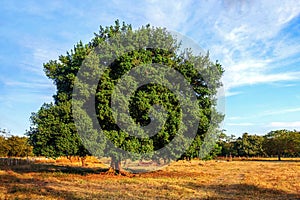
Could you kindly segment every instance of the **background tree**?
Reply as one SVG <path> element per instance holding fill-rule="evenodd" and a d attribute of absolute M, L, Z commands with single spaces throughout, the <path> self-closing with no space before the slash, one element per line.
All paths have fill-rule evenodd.
<path fill-rule="evenodd" d="M 7 156 L 12 157 L 26 157 L 31 156 L 33 155 L 32 151 L 32 147 L 33 146 L 29 145 L 28 138 L 26 137 L 12 136 L 8 138 L 7 137 L 6 143 L 7 141 Z"/>
<path fill-rule="evenodd" d="M 5 129 L 1 129 L 0 127 L 0 136 L 7 137 L 8 137 L 12 136 L 10 132 L 11 131 L 9 131 Z"/>
<path fill-rule="evenodd" d="M 300 132 L 295 130 L 289 132 L 289 142 L 288 140 L 289 147 L 286 151 L 287 155 L 290 156 L 297 157 L 295 156 L 299 157 L 300 155 Z"/>
<path fill-rule="evenodd" d="M 246 156 L 256 156 L 260 155 L 261 157 L 264 153 L 263 148 L 263 137 L 255 135 L 249 135 L 248 133 L 244 133 L 242 137 L 242 144 L 243 152 L 245 152 Z"/>
<path fill-rule="evenodd" d="M 6 157 L 8 153 L 8 148 L 6 138 L 4 136 L 0 136 L 0 148 L 1 146 L 0 151 L 0 157 Z"/>
<path fill-rule="evenodd" d="M 266 152 L 269 156 L 273 155 L 277 155 L 278 156 L 278 160 L 281 160 L 281 156 L 284 155 L 290 156 L 293 155 L 299 155 L 300 149 L 300 132 L 295 131 L 283 130 L 275 130 L 277 131 L 272 131 L 263 137 L 265 138 L 263 145 L 263 146 Z"/>
<path fill-rule="evenodd" d="M 29 143 L 29 141 L 27 137 L 22 137 L 5 134 L 8 132 L 4 131 L 2 136 L 0 136 L 0 157 L 23 157 L 32 156 L 33 154 L 32 150 L 33 148 Z"/>
<path fill-rule="evenodd" d="M 232 134 L 229 136 L 228 136 L 223 132 L 222 132 L 219 137 L 218 145 L 221 147 L 221 152 L 217 155 L 226 156 L 237 156 L 238 154 L 236 147 L 236 136 Z"/>
<path fill-rule="evenodd" d="M 281 156 L 292 157 L 300 156 L 300 134 L 297 130 L 292 131 L 286 130 L 275 130 L 277 131 L 272 131 L 263 136 L 256 135 L 252 135 L 245 133 L 240 137 L 236 139 L 234 135 L 230 137 L 222 133 L 219 140 L 218 144 L 222 147 L 222 151 L 218 155 L 222 156 L 226 156 L 230 155 L 235 156 L 259 156 L 261 157 L 277 155 L 279 160 L 281 160 Z"/>
<path fill-rule="evenodd" d="M 223 133 L 220 138 L 219 143 L 222 148 L 221 154 L 218 155 L 226 156 L 230 156 L 228 155 L 235 156 L 246 156 L 250 157 L 255 156 L 265 156 L 265 153 L 263 147 L 263 142 L 264 138 L 261 136 L 255 135 L 251 135 L 247 133 L 243 133 L 242 137 L 236 138 L 235 135 L 228 136 Z"/>

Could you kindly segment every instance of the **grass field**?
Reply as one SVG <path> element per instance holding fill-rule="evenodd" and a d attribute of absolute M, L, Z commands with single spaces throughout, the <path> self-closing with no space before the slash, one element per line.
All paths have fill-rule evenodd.
<path fill-rule="evenodd" d="M 88 162 L 88 166 L 83 168 L 78 163 L 74 162 L 71 164 L 66 161 L 48 162 L 42 162 L 28 165 L 12 166 L 0 166 L 0 199 L 101 199 L 240 199 L 300 199 L 300 159 L 278 161 L 270 160 L 242 161 L 234 161 L 230 162 L 224 161 L 202 161 L 196 160 L 190 161 L 178 161 L 158 171 L 139 174 L 135 174 L 131 177 L 118 175 L 113 175 L 106 172 L 104 166 L 95 162 Z"/>

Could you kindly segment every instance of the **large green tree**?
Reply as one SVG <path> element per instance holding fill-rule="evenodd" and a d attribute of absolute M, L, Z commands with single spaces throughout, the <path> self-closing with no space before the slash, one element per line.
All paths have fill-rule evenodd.
<path fill-rule="evenodd" d="M 166 148 L 165 159 L 175 159 L 186 143 L 184 132 L 188 130 L 196 124 L 180 123 L 186 112 L 190 112 L 192 116 L 198 120 L 196 136 L 187 152 L 190 156 L 205 146 L 202 145 L 206 135 L 210 136 L 206 143 L 211 143 L 223 117 L 216 110 L 216 98 L 217 90 L 221 85 L 220 80 L 223 70 L 220 64 L 211 62 L 208 55 L 193 55 L 192 50 L 181 50 L 179 43 L 167 30 L 160 28 L 153 28 L 148 25 L 137 30 L 133 30 L 131 26 L 124 23 L 121 26 L 117 20 L 115 25 L 106 28 L 100 27 L 100 30 L 90 42 L 84 45 L 81 41 L 66 55 L 60 56 L 58 60 L 50 61 L 44 65 L 46 75 L 53 81 L 57 88 L 57 92 L 54 96 L 54 104 L 46 104 L 36 113 L 32 114 L 32 127 L 28 133 L 37 154 L 55 157 L 62 155 L 87 155 L 90 151 L 97 156 L 108 156 L 112 158 L 111 166 L 117 170 L 121 170 L 120 161 L 126 158 L 134 159 L 158 157 L 156 151 L 168 145 L 175 137 L 179 136 L 176 142 L 175 148 L 170 149 Z M 165 73 L 162 66 L 166 66 L 180 73 L 189 84 L 196 99 L 197 109 L 187 111 L 181 108 L 182 104 L 174 93 L 169 88 L 154 82 L 138 87 L 135 79 L 129 76 L 122 78 L 130 71 L 136 69 L 138 73 L 150 76 L 154 74 L 162 74 L 162 80 Z M 136 125 L 144 128 L 154 119 L 158 119 L 158 124 L 162 124 L 161 129 L 154 135 L 148 138 L 145 130 L 132 125 L 123 130 L 117 122 L 124 120 L 122 115 L 112 109 L 114 90 L 126 90 L 134 87 L 138 89 L 131 95 L 128 107 L 130 115 Z M 187 99 L 189 94 L 184 92 L 182 84 L 176 84 L 177 76 L 173 77 L 179 94 Z M 98 80 L 97 87 L 90 87 L 87 80 Z M 82 66 L 90 69 L 81 74 L 77 74 Z M 79 138 L 76 128 L 85 133 Z M 77 86 L 76 96 L 73 92 L 75 82 Z M 117 96 L 122 103 L 125 97 Z M 96 121 L 92 115 L 94 109 L 96 114 Z M 126 106 L 117 111 L 125 112 Z M 100 123 L 101 131 L 96 125 Z M 75 123 L 73 114 L 77 116 Z M 73 110 L 74 106 L 81 109 Z M 135 137 L 129 134 L 135 132 Z M 116 85 L 123 80 L 123 84 Z M 166 116 L 159 113 L 166 113 Z M 95 104 L 91 106 L 91 102 Z M 104 133 L 105 137 L 100 132 Z"/>

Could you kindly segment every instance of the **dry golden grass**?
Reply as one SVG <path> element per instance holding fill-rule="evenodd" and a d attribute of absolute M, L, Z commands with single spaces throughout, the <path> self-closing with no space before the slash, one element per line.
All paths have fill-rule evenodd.
<path fill-rule="evenodd" d="M 295 160 L 278 162 L 274 160 L 256 161 L 234 161 L 230 162 L 222 161 L 202 161 L 194 160 L 190 162 L 186 161 L 181 161 L 174 163 L 158 171 L 149 173 L 137 174 L 133 177 L 111 175 L 103 172 L 103 166 L 97 160 L 90 158 L 87 160 L 88 166 L 83 168 L 80 165 L 79 161 L 72 161 L 72 163 L 66 160 L 54 161 L 46 163 L 40 163 L 24 166 L 0 167 L 0 199 L 93 199 L 269 199 L 300 199 L 300 160 Z"/>

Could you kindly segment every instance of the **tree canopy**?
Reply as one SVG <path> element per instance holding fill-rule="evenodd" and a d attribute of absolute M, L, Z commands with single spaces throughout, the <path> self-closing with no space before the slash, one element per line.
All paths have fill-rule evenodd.
<path fill-rule="evenodd" d="M 33 155 L 32 148 L 34 148 L 30 145 L 27 137 L 14 136 L 9 134 L 6 130 L 1 130 L 1 131 L 3 135 L 0 135 L 0 157 L 22 157 L 31 156 Z"/>
<path fill-rule="evenodd" d="M 293 157 L 300 156 L 300 132 L 295 130 L 292 131 L 283 129 L 284 130 L 280 130 L 272 131 L 264 135 L 258 136 L 260 135 L 251 135 L 245 132 L 241 137 L 237 138 L 233 135 L 227 136 L 223 133 L 218 143 L 222 148 L 221 153 L 218 155 L 225 156 L 245 156 L 250 157 L 255 156 L 264 157 L 269 156 L 269 157 L 273 156 L 277 156 L 280 161 L 282 156 L 289 157 Z"/>
<path fill-rule="evenodd" d="M 268 155 L 276 155 L 278 156 L 278 160 L 281 160 L 281 156 L 284 155 L 289 155 L 291 156 L 300 155 L 300 132 L 295 131 L 290 131 L 283 129 L 285 130 L 280 130 L 272 131 L 264 136 L 265 140 L 264 142 L 264 146 L 265 150 Z"/>
<path fill-rule="evenodd" d="M 217 89 L 222 85 L 220 81 L 223 71 L 220 63 L 210 61 L 209 55 L 194 55 L 190 49 L 180 49 L 180 43 L 167 29 L 151 27 L 147 25 L 134 31 L 130 25 L 116 21 L 115 26 L 104 27 L 100 26 L 99 33 L 95 33 L 95 37 L 87 44 L 80 42 L 75 45 L 74 49 L 64 55 L 59 56 L 58 60 L 52 60 L 44 64 L 44 69 L 47 76 L 52 79 L 57 89 L 54 99 L 54 104 L 44 104 L 37 113 L 33 113 L 31 117 L 32 127 L 28 133 L 36 154 L 52 157 L 57 157 L 63 155 L 77 155 L 84 156 L 91 153 L 96 156 L 108 156 L 112 158 L 112 167 L 119 170 L 121 160 L 126 158 L 135 159 L 175 159 L 183 153 L 187 156 L 194 158 L 201 148 L 208 148 L 203 145 L 207 135 L 210 135 L 205 143 L 212 143 L 218 131 L 218 126 L 224 117 L 216 111 L 216 99 Z M 166 152 L 163 157 L 157 153 L 161 148 Z M 189 131 L 191 132 L 196 127 L 194 136 L 189 138 Z M 146 127 L 151 123 L 160 127 L 157 131 L 154 126 Z M 195 106 L 186 102 L 194 98 Z M 138 84 L 142 80 L 148 84 Z M 117 111 L 113 107 L 118 107 Z"/>

